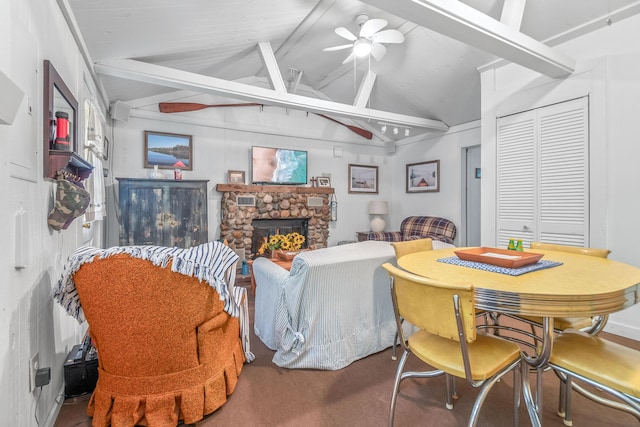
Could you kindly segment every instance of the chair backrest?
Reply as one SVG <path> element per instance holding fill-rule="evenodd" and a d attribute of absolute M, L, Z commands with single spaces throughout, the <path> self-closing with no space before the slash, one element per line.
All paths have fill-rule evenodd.
<path fill-rule="evenodd" d="M 432 216 L 411 216 L 404 219 L 401 224 L 400 229 L 402 236 L 402 240 L 410 240 L 413 236 L 427 237 L 453 244 L 457 231 L 453 222 L 444 218 Z"/>
<path fill-rule="evenodd" d="M 219 316 L 222 323 L 230 316 L 223 310 L 224 305 L 213 288 L 203 281 L 172 271 L 170 263 L 167 267 L 154 266 L 151 261 L 134 258 L 124 253 L 84 263 L 73 277 L 91 333 L 99 352 L 100 367 L 111 374 L 123 376 L 152 376 L 177 372 L 198 367 L 202 362 L 198 347 L 198 328 L 214 316 Z"/>
<path fill-rule="evenodd" d="M 444 338 L 460 341 L 459 333 L 453 300 L 456 294 L 459 298 L 461 315 L 464 333 L 468 344 L 476 340 L 476 321 L 473 301 L 474 289 L 471 284 L 454 283 L 446 283 L 413 274 L 398 268 L 389 263 L 384 263 L 383 268 L 390 274 L 392 298 L 396 315 L 419 328 Z"/>
<path fill-rule="evenodd" d="M 416 252 L 427 251 L 433 250 L 433 242 L 431 238 L 427 238 L 423 239 L 411 240 L 400 242 L 392 242 L 391 244 L 393 247 L 396 255 L 396 259 L 408 254 Z"/>
<path fill-rule="evenodd" d="M 538 242 L 531 242 L 530 247 L 532 249 L 551 250 L 564 252 L 581 254 L 591 256 L 602 258 L 607 258 L 611 251 L 609 249 L 589 248 L 555 244 Z"/>

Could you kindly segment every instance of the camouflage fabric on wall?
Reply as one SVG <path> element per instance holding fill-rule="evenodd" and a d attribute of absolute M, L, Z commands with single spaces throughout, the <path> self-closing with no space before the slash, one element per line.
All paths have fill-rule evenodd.
<path fill-rule="evenodd" d="M 66 179 L 58 179 L 57 184 L 56 199 L 53 207 L 48 216 L 48 225 L 55 230 L 67 229 L 74 219 L 83 214 L 86 210 L 90 202 L 90 195 L 86 190 Z"/>

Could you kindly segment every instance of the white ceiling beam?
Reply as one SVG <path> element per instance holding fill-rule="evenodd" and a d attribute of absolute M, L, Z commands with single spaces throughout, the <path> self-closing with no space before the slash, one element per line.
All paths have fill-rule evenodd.
<path fill-rule="evenodd" d="M 498 21 L 459 1 L 441 0 L 361 0 L 365 3 L 372 5 L 402 18 L 410 20 L 424 27 L 505 59 L 553 78 L 563 77 L 573 72 L 575 65 L 574 60 L 534 39 L 521 33 Z"/>
<path fill-rule="evenodd" d="M 258 42 L 258 49 L 263 63 L 267 69 L 269 81 L 270 81 L 272 89 L 280 93 L 286 93 L 287 91 L 284 81 L 281 74 L 273 51 L 270 42 Z"/>
<path fill-rule="evenodd" d="M 447 125 L 441 121 L 364 108 L 287 93 L 281 93 L 271 89 L 262 88 L 170 68 L 151 64 L 129 59 L 105 60 L 94 65 L 96 70 L 100 74 L 179 89 L 192 90 L 204 93 L 227 96 L 237 99 L 294 109 L 354 119 L 391 122 L 400 126 L 404 125 L 443 131 L 448 129 Z"/>
<path fill-rule="evenodd" d="M 277 49 L 275 52 L 276 59 L 280 59 L 289 52 L 291 48 L 295 47 L 306 36 L 308 32 L 334 4 L 336 0 L 319 0 L 310 12 L 298 26 Z M 263 68 L 261 68 L 254 74 L 259 77 L 263 72 Z"/>
<path fill-rule="evenodd" d="M 359 87 L 354 104 L 357 107 L 365 108 L 368 101 L 369 101 L 370 97 L 377 75 L 377 74 L 369 69 L 363 78 Z"/>
<path fill-rule="evenodd" d="M 514 29 L 515 30 L 520 31 L 522 21 L 526 4 L 526 0 L 505 0 L 501 16 L 500 22 Z"/>

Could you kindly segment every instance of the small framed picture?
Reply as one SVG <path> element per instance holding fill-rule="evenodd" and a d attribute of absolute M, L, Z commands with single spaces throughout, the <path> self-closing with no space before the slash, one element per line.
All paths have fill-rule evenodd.
<path fill-rule="evenodd" d="M 320 187 L 331 187 L 330 178 L 328 177 L 317 177 L 317 186 Z"/>
<path fill-rule="evenodd" d="M 411 164 L 406 164 L 406 193 L 429 192 L 439 192 L 439 169 L 440 161 L 438 160 L 424 162 Z"/>
<path fill-rule="evenodd" d="M 348 178 L 349 182 L 348 193 L 353 193 L 378 194 L 378 166 L 373 166 L 349 164 L 349 174 Z"/>
<path fill-rule="evenodd" d="M 153 168 L 156 164 L 161 169 L 172 169 L 193 170 L 192 159 L 192 136 L 175 134 L 160 132 L 145 131 L 144 164 L 144 168 Z"/>
<path fill-rule="evenodd" d="M 230 184 L 245 184 L 245 171 L 233 170 L 228 170 L 227 178 L 227 182 Z"/>

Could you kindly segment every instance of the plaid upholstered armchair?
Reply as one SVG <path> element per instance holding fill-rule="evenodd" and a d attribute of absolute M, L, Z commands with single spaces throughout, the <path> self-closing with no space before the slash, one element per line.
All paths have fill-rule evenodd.
<path fill-rule="evenodd" d="M 451 244 L 453 244 L 456 234 L 456 227 L 453 222 L 445 218 L 430 216 L 410 216 L 403 220 L 400 227 L 400 231 L 382 232 L 369 232 L 367 240 L 373 240 L 395 242 L 426 238 L 430 238 Z"/>

